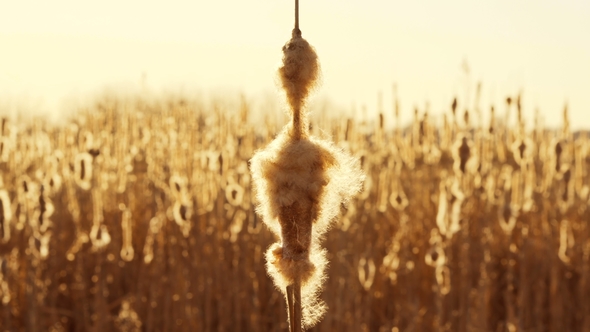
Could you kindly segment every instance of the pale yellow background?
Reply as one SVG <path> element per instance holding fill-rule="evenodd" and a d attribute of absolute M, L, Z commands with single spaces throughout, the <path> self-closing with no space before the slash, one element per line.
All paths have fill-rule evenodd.
<path fill-rule="evenodd" d="M 507 95 L 516 95 L 522 88 L 525 117 L 531 119 L 535 108 L 539 108 L 548 126 L 560 126 L 563 104 L 568 100 L 573 128 L 590 128 L 590 2 L 581 0 L 489 1 L 448 0 L 444 1 L 300 0 L 302 34 L 317 50 L 323 67 L 323 85 L 314 98 L 316 102 L 328 97 L 331 103 L 350 109 L 355 105 L 358 114 L 365 104 L 369 114 L 376 114 L 378 94 L 382 93 L 386 120 L 391 122 L 392 84 L 397 83 L 404 120 L 409 121 L 415 104 L 423 110 L 428 100 L 431 113 L 438 114 L 448 109 L 453 96 L 458 94 L 461 104 L 467 91 L 473 94 L 476 81 L 482 81 L 482 105 L 486 114 L 492 102 L 503 112 L 503 101 Z M 59 117 L 65 97 L 88 96 L 108 86 L 115 89 L 139 91 L 143 88 L 151 92 L 174 91 L 212 93 L 245 91 L 252 99 L 279 96 L 275 82 L 275 71 L 280 62 L 281 46 L 289 39 L 293 23 L 293 0 L 147 1 L 72 1 L 57 0 L 53 1 L 0 1 L 0 107 L 13 113 L 17 108 L 50 112 Z M 469 76 L 464 69 L 464 64 L 468 64 Z"/>

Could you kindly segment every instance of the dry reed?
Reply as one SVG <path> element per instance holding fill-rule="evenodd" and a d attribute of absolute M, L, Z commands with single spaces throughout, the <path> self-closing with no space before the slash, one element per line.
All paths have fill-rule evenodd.
<path fill-rule="evenodd" d="M 121 100 L 104 98 L 61 127 L 2 119 L 3 150 L 0 159 L 1 178 L 0 291 L 0 326 L 7 331 L 111 331 L 137 328 L 147 331 L 274 331 L 288 329 L 285 302 L 265 270 L 264 251 L 277 240 L 255 212 L 252 177 L 245 165 L 255 149 L 264 149 L 275 136 L 289 141 L 288 130 L 281 132 L 273 115 L 256 125 L 250 124 L 251 104 L 215 100 L 210 104 L 186 100 Z M 513 329 L 528 331 L 590 331 L 590 232 L 587 222 L 590 218 L 590 145 L 587 133 L 543 128 L 540 119 L 532 129 L 507 127 L 497 106 L 490 126 L 464 128 L 454 122 L 449 108 L 446 125 L 418 115 L 416 127 L 423 123 L 422 147 L 414 139 L 413 124 L 391 129 L 385 124 L 380 140 L 375 139 L 379 119 L 310 120 L 335 139 L 325 150 L 345 149 L 361 160 L 361 169 L 367 176 L 362 190 L 345 209 L 333 205 L 336 216 L 331 231 L 323 234 L 322 249 L 310 246 L 310 263 L 313 254 L 323 249 L 330 261 L 330 277 L 324 280 L 321 298 L 330 309 L 312 331 L 493 331 Z M 459 149 L 462 137 L 466 137 L 470 156 L 462 173 Z M 84 177 L 92 186 L 84 189 L 76 162 L 87 153 Z M 129 262 L 120 253 L 129 242 L 134 254 Z M 128 209 L 131 222 L 124 222 L 124 209 Z M 187 238 L 181 225 L 190 223 Z M 193 210 L 185 214 L 177 203 Z M 96 149 L 101 153 L 93 157 L 89 150 Z M 328 193 L 331 181 L 322 188 Z M 174 189 L 178 177 L 180 192 Z M 457 109 L 465 109 L 457 100 Z"/>

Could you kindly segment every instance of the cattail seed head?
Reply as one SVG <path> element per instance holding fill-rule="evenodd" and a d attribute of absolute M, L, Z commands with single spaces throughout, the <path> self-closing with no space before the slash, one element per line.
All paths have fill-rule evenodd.
<path fill-rule="evenodd" d="M 339 150 L 331 143 L 313 138 L 301 140 L 294 139 L 287 128 L 265 149 L 257 152 L 251 162 L 254 184 L 259 205 L 257 210 L 263 217 L 264 222 L 282 239 L 285 256 L 297 259 L 303 259 L 311 244 L 310 236 L 321 236 L 339 211 L 340 201 L 346 201 L 360 189 L 363 177 L 356 160 Z"/>
<path fill-rule="evenodd" d="M 82 189 L 87 190 L 91 189 L 92 183 L 91 181 L 92 177 L 92 163 L 93 159 L 91 154 L 85 152 L 77 154 L 74 165 L 75 180 Z"/>
<path fill-rule="evenodd" d="M 357 161 L 337 148 L 330 142 L 310 137 L 306 113 L 302 111 L 305 99 L 317 83 L 319 74 L 319 64 L 315 50 L 297 33 L 293 37 L 283 48 L 283 66 L 278 70 L 292 113 L 292 121 L 265 149 L 257 151 L 251 161 L 252 181 L 258 203 L 257 211 L 272 231 L 280 238 L 280 242 L 271 246 L 266 254 L 268 272 L 280 290 L 285 291 L 287 285 L 301 284 L 302 318 L 303 326 L 310 327 L 319 321 L 326 311 L 325 304 L 317 298 L 324 280 L 324 272 L 326 264 L 325 251 L 319 247 L 321 237 L 339 212 L 341 203 L 345 203 L 361 189 L 363 177 Z"/>
<path fill-rule="evenodd" d="M 294 132 L 297 137 L 301 135 L 305 136 L 307 132 L 307 124 L 303 121 L 302 110 L 305 99 L 309 94 L 318 84 L 320 72 L 320 67 L 317 55 L 312 46 L 304 39 L 299 35 L 295 34 L 292 39 L 283 46 L 283 52 L 282 67 L 279 68 L 279 75 L 282 86 L 286 93 L 288 103 L 293 114 L 293 126 Z"/>
<path fill-rule="evenodd" d="M 454 166 L 456 171 L 461 174 L 465 174 L 467 171 L 467 167 L 468 163 L 473 155 L 472 148 L 472 143 L 467 136 L 463 135 L 459 135 L 459 136 L 453 147 L 454 161 L 455 159 Z"/>
<path fill-rule="evenodd" d="M 4 189 L 0 189 L 0 242 L 7 242 L 10 238 L 10 225 L 12 218 L 12 209 L 8 192 Z"/>

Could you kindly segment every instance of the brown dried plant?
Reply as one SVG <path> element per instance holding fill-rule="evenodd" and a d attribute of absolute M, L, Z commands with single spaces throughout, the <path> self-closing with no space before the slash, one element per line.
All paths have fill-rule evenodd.
<path fill-rule="evenodd" d="M 291 330 L 297 332 L 300 320 L 304 329 L 314 326 L 323 316 L 326 310 L 325 305 L 318 297 L 325 278 L 324 272 L 326 264 L 325 252 L 320 246 L 321 238 L 339 212 L 340 205 L 349 201 L 360 189 L 363 177 L 355 159 L 347 155 L 330 142 L 309 136 L 307 116 L 304 103 L 312 87 L 317 83 L 319 68 L 317 55 L 307 41 L 302 38 L 299 30 L 294 30 L 293 37 L 283 48 L 283 66 L 278 70 L 291 110 L 291 121 L 267 147 L 256 152 L 251 161 L 251 167 L 258 205 L 257 210 L 265 222 L 281 241 L 269 247 L 266 255 L 268 272 L 279 289 L 285 293 L 290 309 Z M 299 317 L 298 305 L 302 311 Z"/>

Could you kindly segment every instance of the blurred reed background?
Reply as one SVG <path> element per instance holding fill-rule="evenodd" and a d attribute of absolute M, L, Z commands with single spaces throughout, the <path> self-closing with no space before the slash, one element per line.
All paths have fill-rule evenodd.
<path fill-rule="evenodd" d="M 254 213 L 249 160 L 257 149 L 267 145 L 284 125 L 272 113 L 253 121 L 263 110 L 253 108 L 245 98 L 237 106 L 215 101 L 207 103 L 176 97 L 151 99 L 141 97 L 124 99 L 106 97 L 79 110 L 65 125 L 51 125 L 39 120 L 1 119 L 0 164 L 0 326 L 2 331 L 282 331 L 288 329 L 285 301 L 266 273 L 263 254 L 275 238 Z M 339 147 L 360 158 L 366 178 L 363 191 L 341 213 L 324 242 L 330 264 L 322 298 L 330 309 L 313 331 L 590 331 L 590 234 L 589 230 L 590 148 L 588 132 L 570 132 L 566 107 L 562 129 L 543 128 L 538 121 L 528 127 L 522 122 L 520 98 L 515 96 L 485 115 L 470 106 L 452 102 L 441 122 L 418 108 L 410 126 L 401 126 L 397 106 L 387 118 L 381 109 L 378 118 L 330 118 L 330 108 L 317 112 L 311 123 L 311 134 L 333 139 Z M 393 123 L 385 123 L 386 118 L 399 119 Z M 507 127 L 508 119 L 518 125 Z"/>

